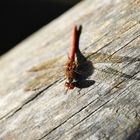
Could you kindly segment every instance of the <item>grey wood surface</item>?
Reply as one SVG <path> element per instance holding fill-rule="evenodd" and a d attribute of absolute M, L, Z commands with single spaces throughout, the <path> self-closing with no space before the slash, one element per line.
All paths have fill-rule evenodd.
<path fill-rule="evenodd" d="M 63 15 L 41 29 L 19 44 L 9 52 L 0 58 L 0 140 L 85 140 L 116 140 L 135 139 L 140 135 L 137 130 L 138 130 L 140 122 L 140 0 L 86 0 L 81 2 Z M 74 25 L 82 25 L 82 30 L 79 42 L 79 47 L 82 53 L 90 63 L 90 67 L 83 67 L 88 71 L 91 69 L 90 75 L 86 78 L 81 88 L 77 87 L 67 92 L 64 87 L 65 79 L 64 67 L 71 50 L 71 46 L 72 34 Z M 138 135 L 134 135 L 136 131 Z M 88 85 L 87 82 L 92 83 Z"/>

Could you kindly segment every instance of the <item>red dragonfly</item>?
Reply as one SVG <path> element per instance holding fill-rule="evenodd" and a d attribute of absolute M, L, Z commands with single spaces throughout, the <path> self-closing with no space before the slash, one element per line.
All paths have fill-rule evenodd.
<path fill-rule="evenodd" d="M 38 65 L 33 67 L 29 70 L 27 71 L 32 72 L 37 72 L 35 79 L 31 80 L 25 88 L 25 91 L 39 90 L 48 85 L 52 83 L 58 79 L 63 76 L 63 70 L 60 70 L 61 69 L 60 65 L 62 64 L 63 58 L 64 57 L 59 57 L 52 60 L 45 62 L 42 63 Z M 75 86 L 73 81 L 75 77 L 75 70 L 77 66 L 75 62 L 75 53 L 76 49 L 77 33 L 77 26 L 75 26 L 74 29 L 73 35 L 72 48 L 72 52 L 70 57 L 68 61 L 65 66 L 66 66 L 65 73 L 67 81 L 65 84 L 65 87 L 68 89 L 73 89 Z M 55 73 L 57 72 L 59 68 L 59 75 Z M 59 64 L 59 67 L 58 66 Z"/>
<path fill-rule="evenodd" d="M 77 79 L 78 75 L 81 77 L 87 77 L 93 73 L 92 59 L 93 61 L 94 59 L 94 64 L 111 63 L 121 63 L 126 61 L 126 59 L 125 57 L 117 56 L 111 56 L 110 58 L 110 55 L 103 53 L 90 53 L 85 57 L 90 60 L 88 60 L 80 62 L 81 61 L 83 57 L 78 57 L 78 39 L 80 30 L 78 29 L 77 31 L 77 26 L 75 26 L 74 29 L 73 34 L 72 45 L 72 49 L 71 54 L 65 66 L 65 71 L 66 79 L 65 86 L 67 89 L 68 90 L 74 89 L 74 88 L 79 86 L 80 87 L 78 83 L 79 83 L 82 81 Z M 51 85 L 54 82 L 58 80 L 64 76 L 64 72 L 61 68 L 64 58 L 60 56 L 60 57 L 55 58 L 42 63 L 38 65 L 33 67 L 29 70 L 27 71 L 32 72 L 31 74 L 35 76 L 26 86 L 24 91 L 28 91 L 41 90 L 47 87 L 47 85 Z M 107 68 L 106 72 L 103 68 L 103 72 L 110 73 L 112 73 L 112 69 L 110 72 Z M 77 57 L 77 63 L 75 60 L 75 54 Z M 59 70 L 59 74 L 55 72 Z M 96 67 L 94 68 L 98 70 L 98 67 Z M 102 69 L 99 70 L 102 71 Z M 87 78 L 83 79 L 86 80 L 86 79 Z M 76 82 L 74 81 L 75 79 L 76 81 Z"/>
<path fill-rule="evenodd" d="M 67 82 L 65 83 L 65 87 L 68 89 L 74 89 L 74 87 L 75 87 L 73 82 L 75 75 L 75 71 L 76 67 L 75 58 L 76 45 L 76 41 L 78 40 L 76 40 L 77 36 L 77 26 L 75 26 L 74 29 L 73 35 L 72 48 L 71 55 L 67 63 L 66 64 L 65 74 L 66 76 Z"/>

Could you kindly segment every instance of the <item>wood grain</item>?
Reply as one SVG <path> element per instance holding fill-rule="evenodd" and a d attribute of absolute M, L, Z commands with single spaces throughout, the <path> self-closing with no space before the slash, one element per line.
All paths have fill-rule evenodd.
<path fill-rule="evenodd" d="M 140 138 L 140 134 L 137 132 L 140 122 L 140 0 L 87 0 L 81 2 L 64 14 L 29 37 L 18 45 L 12 50 L 0 58 L 0 139 L 3 140 L 88 140 L 123 140 Z M 90 74 L 81 83 L 82 88 L 76 88 L 67 92 L 64 87 L 65 79 L 64 69 L 71 47 L 72 34 L 74 25 L 82 25 L 82 31 L 80 36 L 79 45 L 80 50 L 91 66 L 85 66 L 84 69 L 87 73 L 91 69 Z"/>

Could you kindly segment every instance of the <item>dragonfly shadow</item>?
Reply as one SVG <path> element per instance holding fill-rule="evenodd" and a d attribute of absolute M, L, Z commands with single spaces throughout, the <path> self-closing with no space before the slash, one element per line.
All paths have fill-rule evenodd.
<path fill-rule="evenodd" d="M 76 82 L 74 82 L 75 86 L 79 88 L 86 88 L 91 86 L 96 82 L 93 80 L 88 80 L 87 78 L 93 74 L 94 70 L 94 68 L 92 62 L 88 60 L 87 59 L 81 52 L 79 48 L 79 43 L 80 37 L 82 30 L 82 26 L 80 25 L 79 29 L 77 31 L 77 36 L 76 41 L 77 39 L 76 45 L 76 49 L 77 65 L 75 77 Z"/>

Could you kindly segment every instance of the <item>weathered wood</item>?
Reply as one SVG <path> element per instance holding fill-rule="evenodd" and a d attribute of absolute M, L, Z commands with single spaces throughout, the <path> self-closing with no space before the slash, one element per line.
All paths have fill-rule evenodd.
<path fill-rule="evenodd" d="M 80 3 L 69 11 L 43 28 L 21 43 L 8 53 L 1 57 L 0 62 L 0 139 L 3 140 L 56 140 L 83 140 L 87 139 L 96 140 L 106 140 L 104 139 L 119 140 L 129 138 L 135 129 L 139 127 L 140 119 L 140 0 L 87 0 Z M 80 25 L 83 27 L 80 39 L 79 46 L 81 51 L 92 64 L 93 72 L 86 80 L 93 80 L 96 82 L 88 87 L 80 89 L 76 88 L 65 93 L 64 85 L 65 81 L 63 67 L 67 60 L 67 54 L 70 50 L 72 36 L 72 29 L 75 24 Z M 133 139 L 135 136 L 133 133 Z"/>

